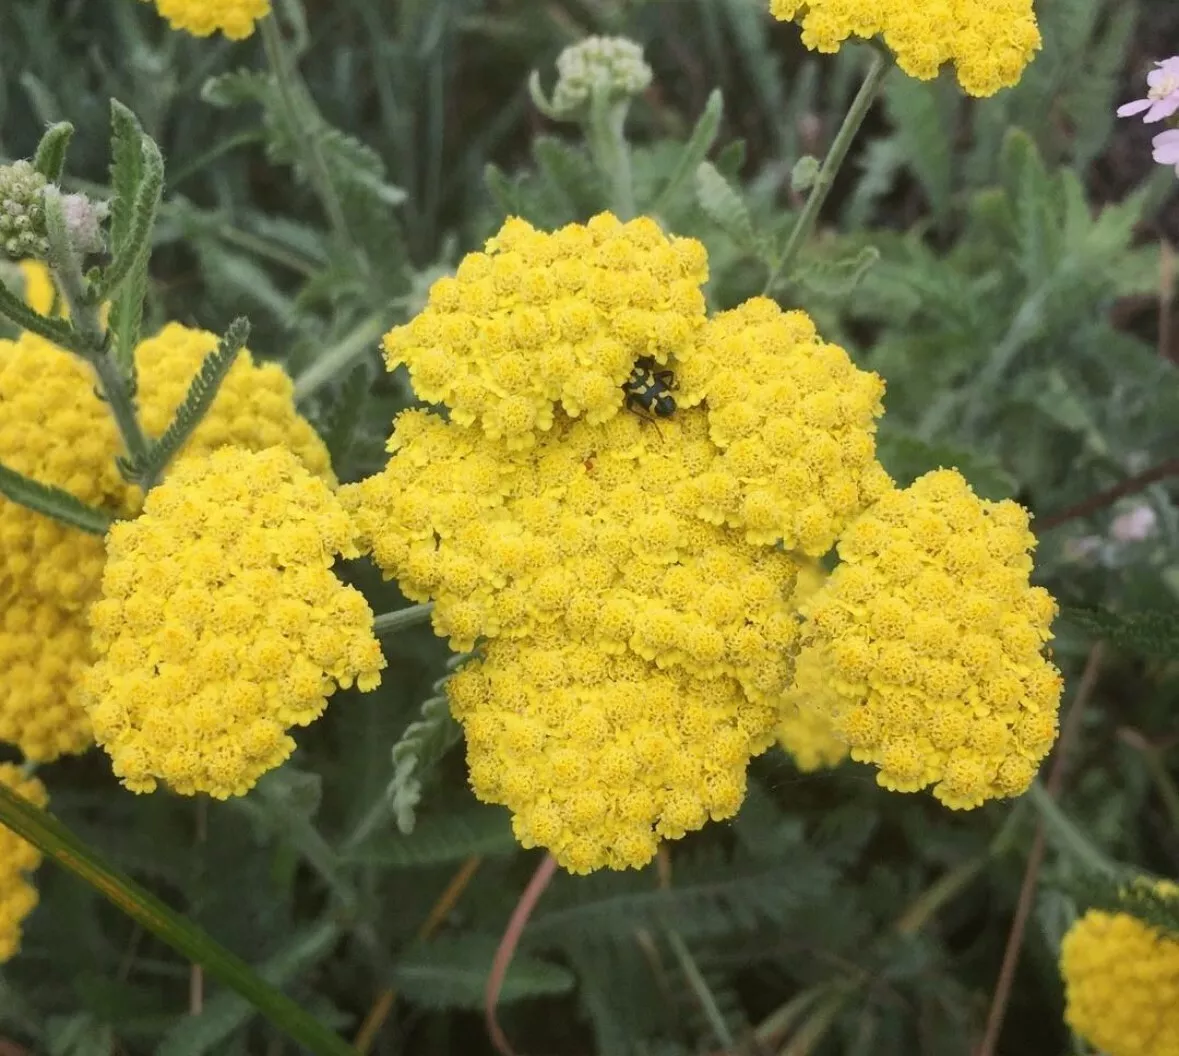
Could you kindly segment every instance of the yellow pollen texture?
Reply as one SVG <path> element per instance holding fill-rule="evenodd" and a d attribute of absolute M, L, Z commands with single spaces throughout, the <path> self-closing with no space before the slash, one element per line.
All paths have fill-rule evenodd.
<path fill-rule="evenodd" d="M 0 740 L 16 744 L 29 759 L 48 761 L 63 753 L 82 751 L 92 743 L 88 720 L 78 703 L 77 678 L 91 656 L 85 610 L 99 594 L 105 556 L 103 540 L 0 497 L 0 708 Z M 0 462 L 40 482 L 65 489 L 83 501 L 120 516 L 138 510 L 142 495 L 121 478 L 114 461 L 123 449 L 110 412 L 95 393 L 97 379 L 90 367 L 74 356 L 27 332 L 15 341 L 0 341 Z M 291 379 L 275 364 L 258 365 L 244 349 L 225 379 L 209 411 L 182 452 L 200 455 L 228 443 L 255 451 L 279 444 L 292 450 L 310 472 L 334 484 L 327 450 L 307 421 L 296 413 Z M 171 324 L 136 348 L 139 411 L 146 433 L 156 437 L 166 429 L 206 354 L 217 346 L 214 334 Z M 47 310 L 52 289 L 28 287 L 26 293 Z"/>
<path fill-rule="evenodd" d="M 908 488 L 887 493 L 843 534 L 838 545 L 841 561 L 826 585 L 801 607 L 805 620 L 799 666 L 816 662 L 832 672 L 825 704 L 837 734 L 849 744 L 852 758 L 879 766 L 878 783 L 895 791 L 912 792 L 932 785 L 935 797 L 951 808 L 974 808 L 988 800 L 1024 793 L 1055 738 L 1062 679 L 1042 653 L 1057 606 L 1046 590 L 1028 584 L 1034 541 L 1025 511 L 1015 503 L 980 501 L 956 471 L 940 470 L 925 475 Z"/>
<path fill-rule="evenodd" d="M 520 218 L 509 219 L 481 252 L 466 255 L 455 273 L 433 283 L 426 308 L 410 322 L 387 333 L 384 345 L 389 370 L 404 363 L 421 400 L 448 405 L 455 423 L 478 426 L 493 439 L 504 439 L 508 447 L 525 449 L 552 426 L 555 409 L 597 424 L 617 414 L 624 404 L 621 386 L 644 355 L 672 368 L 691 353 L 705 319 L 705 301 L 700 288 L 707 278 L 707 258 L 703 245 L 692 239 L 666 237 L 651 218 L 639 218 L 624 224 L 606 212 L 583 224 L 570 224 L 553 233 L 540 232 Z M 679 399 L 691 405 L 693 393 L 684 391 Z"/>
<path fill-rule="evenodd" d="M 220 30 L 230 40 L 240 40 L 249 37 L 254 31 L 256 22 L 269 14 L 271 9 L 270 0 L 153 0 L 158 11 L 174 30 L 181 30 L 197 37 L 207 37 Z"/>
<path fill-rule="evenodd" d="M 1143 922 L 1127 914 L 1090 910 L 1072 926 L 1062 942 L 1060 965 L 1066 992 L 1065 1020 L 1076 1033 L 1108 1056 L 1179 1056 L 1179 940 L 1160 934 Z M 1172 884 L 1163 883 L 1172 895 L 1178 890 Z"/>
<path fill-rule="evenodd" d="M 799 770 L 806 773 L 836 766 L 848 757 L 848 746 L 835 733 L 832 727 L 831 709 L 839 702 L 829 687 L 830 673 L 819 661 L 820 653 L 816 650 L 807 650 L 797 658 L 794 679 L 782 702 L 781 715 L 777 730 L 778 743 L 791 756 Z M 798 573 L 792 606 L 799 607 L 826 583 L 827 575 L 818 561 L 809 560 L 801 566 Z"/>
<path fill-rule="evenodd" d="M 228 447 L 206 456 L 190 456 L 178 461 L 167 479 L 148 494 L 141 516 L 111 527 L 101 598 L 90 610 L 98 661 L 83 677 L 83 700 L 97 740 L 110 754 L 114 772 L 131 791 L 151 792 L 161 780 L 180 795 L 205 792 L 219 799 L 246 793 L 262 773 L 282 763 L 295 746 L 286 730 L 318 718 L 337 685 L 369 690 L 379 683 L 384 660 L 372 630 L 373 614 L 361 593 L 339 581 L 330 569 L 337 555 L 357 556 L 354 526 L 326 484 L 283 447 L 254 452 Z"/>
<path fill-rule="evenodd" d="M 1017 83 L 1042 43 L 1031 0 L 770 0 L 770 11 L 778 20 L 799 22 L 803 44 L 814 51 L 835 52 L 850 37 L 870 38 L 880 36 L 896 56 L 897 64 L 908 75 L 921 80 L 933 79 L 943 64 L 953 61 L 961 87 L 970 95 L 984 97 Z"/>
<path fill-rule="evenodd" d="M 707 409 L 710 437 L 723 454 L 717 469 L 740 484 L 737 490 L 708 503 L 709 517 L 742 527 L 749 542 L 781 545 L 816 558 L 829 551 L 841 530 L 892 483 L 876 459 L 874 436 L 877 418 L 882 412 L 883 383 L 878 375 L 857 369 L 843 349 L 820 340 L 809 317 L 801 311 L 782 312 L 775 302 L 759 296 L 710 320 L 701 337 L 699 353 L 683 366 L 676 379 L 690 389 L 702 392 Z"/>
<path fill-rule="evenodd" d="M 35 847 L 6 827 L 0 825 L 0 963 L 10 960 L 20 949 L 22 923 L 38 904 L 38 892 L 27 877 L 40 865 L 43 856 Z M 21 768 L 13 764 L 0 764 L 0 783 L 35 806 L 44 807 L 48 801 L 47 793 L 41 782 L 34 777 L 24 777 Z"/>

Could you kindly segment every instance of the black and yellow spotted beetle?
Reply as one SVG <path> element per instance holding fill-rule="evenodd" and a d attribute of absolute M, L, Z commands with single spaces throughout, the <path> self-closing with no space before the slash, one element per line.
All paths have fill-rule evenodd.
<path fill-rule="evenodd" d="M 652 419 L 668 418 L 676 411 L 676 403 L 671 391 L 674 384 L 674 375 L 672 371 L 658 368 L 658 364 L 651 357 L 641 357 L 636 361 L 632 375 L 623 385 L 626 407 L 641 417 Z"/>

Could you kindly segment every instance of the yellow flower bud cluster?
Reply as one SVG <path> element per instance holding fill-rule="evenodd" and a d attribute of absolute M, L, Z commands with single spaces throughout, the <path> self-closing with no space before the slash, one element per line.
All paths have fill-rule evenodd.
<path fill-rule="evenodd" d="M 1179 940 L 1165 936 L 1129 914 L 1090 910 L 1072 926 L 1062 942 L 1060 965 L 1066 991 L 1065 1021 L 1077 1034 L 1109 1056 L 1179 1056 Z M 1173 884 L 1161 883 L 1173 894 L 1179 891 Z"/>
<path fill-rule="evenodd" d="M 819 0 L 770 0 L 770 11 L 778 20 L 800 22 L 804 46 L 823 52 L 834 52 L 851 36 L 866 38 L 881 36 L 906 74 L 921 80 L 934 79 L 943 63 L 954 61 L 960 86 L 970 95 L 984 97 L 1017 83 L 1042 43 L 1031 0 Z"/>
<path fill-rule="evenodd" d="M 314 721 L 337 685 L 368 690 L 378 685 L 384 660 L 372 630 L 373 614 L 361 593 L 341 583 L 330 570 L 336 555 L 357 556 L 353 524 L 328 487 L 284 447 L 256 453 L 225 446 L 211 455 L 185 457 L 147 498 L 141 516 L 115 525 L 108 534 L 108 560 L 102 580 L 103 597 L 90 608 L 99 660 L 83 677 L 84 701 L 98 741 L 111 755 L 114 772 L 131 791 L 150 792 L 162 781 L 181 795 L 206 792 L 219 799 L 246 793 L 261 774 L 285 761 L 295 746 L 286 729 Z"/>
<path fill-rule="evenodd" d="M 7 961 L 19 951 L 23 921 L 38 904 L 38 892 L 27 877 L 40 865 L 42 855 L 35 847 L 6 827 L 0 825 L 0 963 Z M 43 808 L 48 802 L 47 791 L 38 779 L 24 776 L 20 767 L 12 764 L 0 764 L 0 783 L 34 805 Z"/>
<path fill-rule="evenodd" d="M 103 540 L 0 497 L 0 704 L 0 740 L 14 742 L 28 758 L 48 762 L 64 751 L 83 751 L 90 743 L 89 722 L 77 698 L 77 675 L 91 657 L 85 609 L 98 595 L 105 555 Z M 140 492 L 123 481 L 114 462 L 122 447 L 111 413 L 95 393 L 97 380 L 91 368 L 75 356 L 27 332 L 15 341 L 0 341 L 0 463 L 43 483 L 62 488 L 89 504 L 117 514 L 132 514 L 141 502 Z M 229 442 L 256 451 L 279 443 L 294 451 L 310 471 L 333 482 L 327 450 L 294 406 L 292 382 L 277 364 L 256 365 L 244 349 L 225 379 L 210 410 L 183 450 L 187 454 L 203 453 Z M 136 348 L 141 418 L 149 435 L 160 435 L 168 425 L 206 354 L 216 346 L 216 335 L 171 324 Z M 30 288 L 25 295 L 43 298 L 35 307 L 48 309 L 52 290 Z"/>
<path fill-rule="evenodd" d="M 838 545 L 841 561 L 826 586 L 804 605 L 803 649 L 799 661 L 824 665 L 831 671 L 829 709 L 836 733 L 850 745 L 852 759 L 877 764 L 880 785 L 908 793 L 933 785 L 933 795 L 951 808 L 973 808 L 988 800 L 1025 792 L 1055 738 L 1061 682 L 1058 670 L 1041 654 L 1057 607 L 1046 590 L 1028 585 L 1034 541 L 1025 511 L 1015 503 L 980 501 L 956 471 L 940 470 L 925 475 L 908 488 L 887 493 L 843 534 Z"/>
<path fill-rule="evenodd" d="M 391 330 L 384 343 L 388 368 L 407 365 L 416 394 L 426 402 L 447 404 L 453 420 L 467 426 L 477 422 L 492 439 L 503 438 L 510 448 L 525 448 L 552 426 L 555 407 L 597 425 L 616 414 L 622 406 L 621 388 L 641 356 L 674 366 L 691 353 L 705 318 L 705 301 L 700 288 L 707 278 L 707 254 L 698 240 L 665 237 L 654 221 L 644 217 L 623 224 L 610 214 L 600 214 L 584 225 L 572 223 L 552 234 L 541 232 L 519 218 L 509 219 L 483 252 L 467 254 L 454 275 L 434 282 L 426 308 L 408 324 Z M 686 390 L 676 396 L 685 407 L 700 399 Z"/>
<path fill-rule="evenodd" d="M 806 773 L 836 766 L 848 757 L 848 746 L 835 733 L 832 727 L 831 711 L 839 702 L 830 686 L 831 673 L 820 661 L 819 650 L 804 650 L 797 659 L 794 680 L 783 699 L 777 733 L 779 744 L 792 758 L 800 771 Z M 791 604 L 793 608 L 799 608 L 825 585 L 828 577 L 819 562 L 810 559 L 799 568 L 794 595 Z"/>
<path fill-rule="evenodd" d="M 716 470 L 741 486 L 709 500 L 707 517 L 741 527 L 751 543 L 775 544 L 816 558 L 829 551 L 841 530 L 892 483 L 875 457 L 875 420 L 882 412 L 883 381 L 876 374 L 858 370 L 841 347 L 820 341 L 810 318 L 800 310 L 783 313 L 774 301 L 759 296 L 713 318 L 703 331 L 697 353 L 681 366 L 676 383 L 706 398 L 711 439 L 723 453 Z"/>
<path fill-rule="evenodd" d="M 248 38 L 254 31 L 255 23 L 269 14 L 271 9 L 269 0 L 153 0 L 160 15 L 167 20 L 172 29 L 185 31 L 196 37 L 207 37 L 220 30 L 231 41 Z"/>
<path fill-rule="evenodd" d="M 746 770 L 752 749 L 764 746 L 766 716 L 751 706 L 738 683 L 730 677 L 700 679 L 680 669 L 662 669 L 630 651 L 609 652 L 592 640 L 571 641 L 565 632 L 550 628 L 527 640 L 494 640 L 482 659 L 465 665 L 447 684 L 452 711 L 464 726 L 472 786 L 483 800 L 505 804 L 513 811 L 513 829 L 523 847 L 544 846 L 571 872 L 584 873 L 603 866 L 616 869 L 643 866 L 654 857 L 659 839 L 676 839 L 706 823 L 734 816 L 744 798 Z"/>

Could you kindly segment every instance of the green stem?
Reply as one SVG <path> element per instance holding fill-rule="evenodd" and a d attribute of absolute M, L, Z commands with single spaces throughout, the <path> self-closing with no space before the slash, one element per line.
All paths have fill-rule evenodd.
<path fill-rule="evenodd" d="M 284 115 L 292 137 L 303 155 L 308 174 L 327 216 L 339 246 L 363 267 L 368 262 L 354 245 L 340 198 L 330 173 L 318 139 L 319 116 L 289 56 L 275 15 L 271 14 L 260 21 L 261 33 L 268 64 L 274 77 Z"/>
<path fill-rule="evenodd" d="M 127 915 L 243 997 L 276 1026 L 313 1056 L 355 1056 L 355 1050 L 292 1000 L 262 980 L 248 964 L 219 945 L 210 936 L 133 881 L 112 868 L 51 815 L 29 803 L 7 787 L 0 785 L 0 822 L 87 883 Z"/>
<path fill-rule="evenodd" d="M 387 325 L 385 315 L 377 313 L 365 319 L 335 345 L 319 355 L 295 380 L 294 391 L 296 402 L 304 401 L 331 379 L 344 373 L 353 363 L 370 350 L 386 330 Z"/>
<path fill-rule="evenodd" d="M 129 456 L 134 462 L 146 458 L 149 445 L 138 419 L 127 380 L 109 353 L 109 341 L 101 320 L 98 306 L 92 301 L 65 223 L 60 192 L 49 188 L 44 196 L 51 265 L 57 285 L 68 307 L 71 325 L 76 339 L 74 349 L 92 364 L 98 375 L 103 395 L 110 406 Z"/>
<path fill-rule="evenodd" d="M 780 274 L 786 273 L 812 230 L 854 139 L 868 112 L 876 100 L 885 76 L 891 65 L 888 56 L 881 50 L 873 49 L 871 62 L 860 87 L 839 129 L 823 162 L 815 182 L 791 232 L 785 247 L 772 268 L 765 287 L 767 294 Z"/>
<path fill-rule="evenodd" d="M 376 616 L 374 620 L 373 631 L 378 638 L 390 636 L 408 628 L 421 624 L 429 620 L 434 608 L 434 602 L 415 605 Z"/>
<path fill-rule="evenodd" d="M 595 93 L 591 102 L 586 132 L 589 146 L 597 167 L 609 184 L 612 210 L 619 219 L 625 221 L 632 219 L 636 212 L 628 143 L 625 133 L 625 123 L 629 107 L 629 99 L 611 102 Z"/>
<path fill-rule="evenodd" d="M 1062 810 L 1040 782 L 1035 780 L 1026 794 L 1029 800 L 1039 813 L 1048 839 L 1060 853 L 1072 858 L 1090 871 L 1108 876 L 1117 876 L 1124 870 L 1100 851 Z"/>
<path fill-rule="evenodd" d="M 669 930 L 666 934 L 666 938 L 695 997 L 717 1040 L 724 1049 L 731 1050 L 735 1044 L 735 1040 L 711 991 L 688 947 L 677 931 Z"/>

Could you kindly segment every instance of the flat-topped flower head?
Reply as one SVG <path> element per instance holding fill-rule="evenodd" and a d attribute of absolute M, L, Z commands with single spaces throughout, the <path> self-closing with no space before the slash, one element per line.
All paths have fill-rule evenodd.
<path fill-rule="evenodd" d="M 83 702 L 93 723 L 95 737 L 111 756 L 114 772 L 131 791 L 150 792 L 162 781 L 179 794 L 207 793 L 219 799 L 246 793 L 261 774 L 285 761 L 295 745 L 287 730 L 317 719 L 337 686 L 370 690 L 379 683 L 384 660 L 372 630 L 373 615 L 362 594 L 338 580 L 330 569 L 337 555 L 356 557 L 354 525 L 323 480 L 310 474 L 290 450 L 271 448 L 259 453 L 226 446 L 208 456 L 190 456 L 178 461 L 167 479 L 148 494 L 140 517 L 116 524 L 108 534 L 102 597 L 90 611 L 98 660 L 85 677 Z"/>
<path fill-rule="evenodd" d="M 858 369 L 841 347 L 821 341 L 810 318 L 801 311 L 784 312 L 771 300 L 759 296 L 710 320 L 702 333 L 697 353 L 683 363 L 676 377 L 685 394 L 677 400 L 682 406 L 704 399 L 711 439 L 724 454 L 716 468 L 742 483 L 715 512 L 715 518 L 742 528 L 748 542 L 777 544 L 816 558 L 830 550 L 841 530 L 891 484 L 876 458 L 874 437 L 885 385 L 878 375 Z"/>
<path fill-rule="evenodd" d="M 1042 43 L 1031 0 L 805 0 L 770 0 L 770 12 L 781 21 L 797 20 L 802 29 L 802 43 L 813 51 L 834 52 L 850 37 L 883 37 L 904 73 L 921 80 L 933 79 L 944 64 L 953 61 L 961 87 L 970 95 L 984 97 L 1017 83 Z"/>
<path fill-rule="evenodd" d="M 18 596 L 0 605 L 0 742 L 14 745 L 32 762 L 50 762 L 64 754 L 82 753 L 94 743 L 89 719 L 81 703 L 81 677 L 92 658 L 89 629 L 84 612 L 65 610 L 49 602 Z"/>
<path fill-rule="evenodd" d="M 1179 1056 L 1179 939 L 1160 933 L 1129 914 L 1090 910 L 1072 926 L 1061 943 L 1060 967 L 1066 990 L 1065 1020 L 1072 1030 L 1108 1056 Z M 1179 891 L 1172 883 L 1161 884 L 1171 895 Z"/>
<path fill-rule="evenodd" d="M 38 867 L 42 859 L 41 853 L 31 844 L 6 827 L 0 825 L 0 963 L 7 961 L 19 952 L 23 922 L 38 904 L 38 893 L 28 877 Z M 43 808 L 48 802 L 47 793 L 42 783 L 34 777 L 25 776 L 20 767 L 13 764 L 0 764 L 0 783 L 34 805 Z"/>
<path fill-rule="evenodd" d="M 763 750 L 771 737 L 773 712 L 752 703 L 731 677 L 703 679 L 657 665 L 628 652 L 605 652 L 591 640 L 570 641 L 563 632 L 545 631 L 536 639 L 491 642 L 482 659 L 467 664 L 447 682 L 452 711 L 464 727 L 471 784 L 480 800 L 505 805 L 512 811 L 514 832 L 524 847 L 545 846 L 569 872 L 643 867 L 654 857 L 659 841 L 679 838 L 713 820 L 734 816 L 745 795 L 745 773 L 750 757 Z"/>
<path fill-rule="evenodd" d="M 558 78 L 551 101 L 552 109 L 559 114 L 572 115 L 585 112 L 595 91 L 602 93 L 609 101 L 638 96 L 650 85 L 654 73 L 644 59 L 642 48 L 638 43 L 624 37 L 590 36 L 564 49 L 557 58 Z"/>
<path fill-rule="evenodd" d="M 726 526 L 715 512 L 740 492 L 740 481 L 725 469 L 708 437 L 705 412 L 699 408 L 680 411 L 657 426 L 626 413 L 597 426 L 563 417 L 527 451 L 511 451 L 482 434 L 418 410 L 401 414 L 390 442 L 392 456 L 382 473 L 341 490 L 341 499 L 356 517 L 363 547 L 413 601 L 435 600 L 434 625 L 456 651 L 468 651 L 479 638 L 527 638 L 543 630 L 590 642 L 608 654 L 629 652 L 666 670 L 677 669 L 700 678 L 731 677 L 754 699 L 776 705 L 789 682 L 796 629 L 789 603 L 795 568 L 794 558 L 775 548 L 748 543 L 743 532 Z"/>
<path fill-rule="evenodd" d="M 153 0 L 158 12 L 168 22 L 172 29 L 186 32 L 197 37 L 206 37 L 221 31 L 229 40 L 242 40 L 252 35 L 258 21 L 269 15 L 271 8 L 269 0 Z"/>
<path fill-rule="evenodd" d="M 831 711 L 839 703 L 830 686 L 831 672 L 820 661 L 821 654 L 816 650 L 807 650 L 800 655 L 796 663 L 794 680 L 783 698 L 777 733 L 779 744 L 791 756 L 799 770 L 805 773 L 836 766 L 848 757 L 848 745 L 836 735 L 832 727 Z M 824 586 L 828 576 L 818 561 L 809 560 L 799 568 L 792 606 L 799 607 Z"/>
<path fill-rule="evenodd" d="M 0 341 L 0 462 L 40 482 L 65 489 L 86 503 L 123 515 L 135 512 L 142 496 L 119 476 L 115 460 L 123 449 L 110 411 L 97 396 L 94 370 L 77 357 L 26 332 L 16 341 Z M 186 445 L 183 454 L 198 454 L 229 443 L 256 451 L 276 444 L 290 448 L 314 474 L 333 480 L 326 447 L 295 409 L 292 381 L 277 364 L 258 365 L 244 349 L 227 375 L 209 411 Z M 0 600 L 14 594 L 43 598 L 65 608 L 82 608 L 96 596 L 104 558 L 102 540 L 0 497 Z M 136 348 L 140 418 L 148 435 L 159 436 L 167 427 L 207 353 L 217 347 L 216 335 L 171 323 Z"/>
<path fill-rule="evenodd" d="M 1154 64 L 1155 68 L 1147 74 L 1148 90 L 1146 97 L 1123 105 L 1116 110 L 1119 117 L 1143 115 L 1142 120 L 1146 123 L 1153 123 L 1169 117 L 1179 112 L 1179 56 L 1175 56 Z"/>
<path fill-rule="evenodd" d="M 817 662 L 833 673 L 825 700 L 836 732 L 850 747 L 852 759 L 877 765 L 880 785 L 908 793 L 933 785 L 933 794 L 948 807 L 965 808 L 1025 792 L 1056 736 L 1061 677 L 1042 653 L 1057 606 L 1046 590 L 1028 584 L 1034 539 L 1028 528 L 1028 513 L 1014 503 L 980 501 L 956 471 L 940 470 L 925 475 L 908 488 L 887 493 L 843 533 L 837 549 L 842 560 L 826 585 L 802 606 L 805 622 L 798 666 Z"/>
<path fill-rule="evenodd" d="M 393 329 L 384 339 L 387 366 L 407 366 L 414 390 L 423 401 L 447 405 L 456 424 L 477 427 L 512 448 L 526 448 L 551 427 L 556 409 L 596 424 L 615 416 L 625 404 L 622 386 L 643 356 L 670 366 L 692 353 L 706 314 L 701 286 L 707 278 L 707 255 L 697 240 L 666 237 L 652 219 L 640 218 L 623 224 L 608 212 L 548 234 L 517 218 L 509 219 L 481 252 L 466 255 L 454 274 L 433 283 L 426 308 L 407 324 Z"/>

